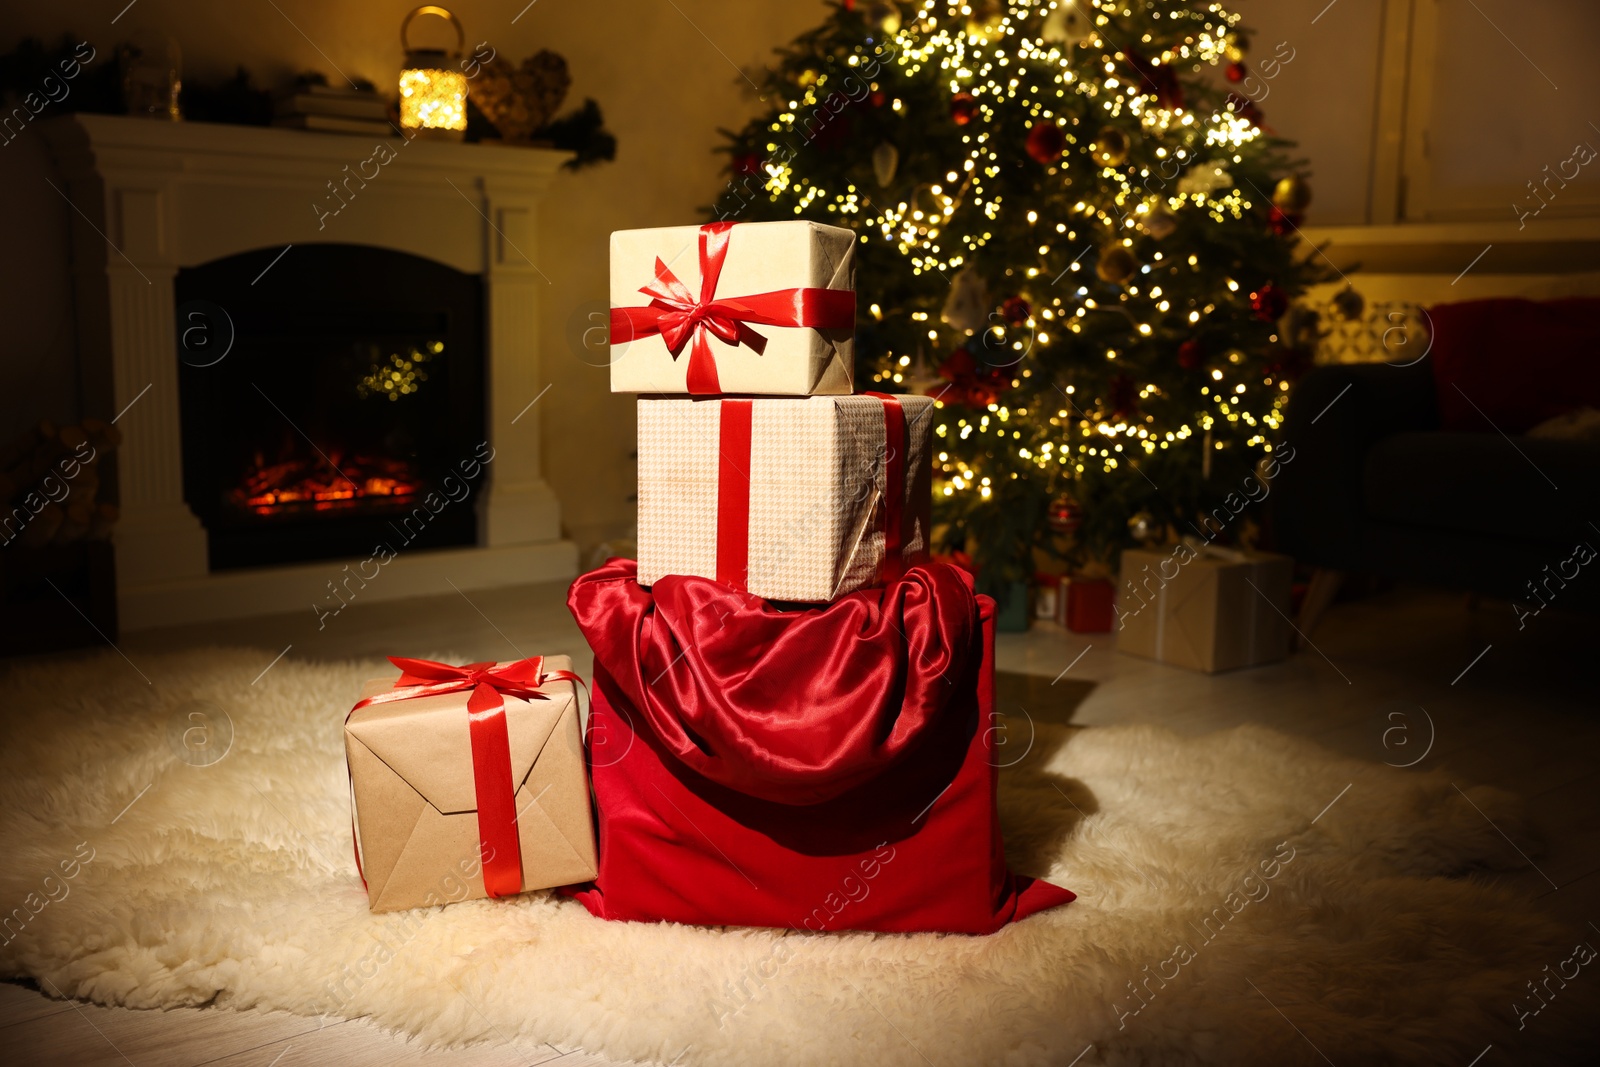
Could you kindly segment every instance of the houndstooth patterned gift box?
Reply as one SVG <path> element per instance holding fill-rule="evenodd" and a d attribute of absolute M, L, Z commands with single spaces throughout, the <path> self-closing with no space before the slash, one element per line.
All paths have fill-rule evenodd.
<path fill-rule="evenodd" d="M 884 570 L 887 538 L 886 519 L 899 512 L 900 559 L 909 560 L 928 549 L 931 495 L 930 455 L 934 400 L 926 397 L 823 396 L 798 398 L 641 398 L 638 402 L 639 506 L 639 583 L 648 586 L 667 574 L 719 578 L 719 524 L 737 523 L 738 511 L 729 516 L 729 501 L 719 501 L 719 481 L 748 478 L 748 522 L 743 527 L 747 551 L 746 591 L 765 599 L 821 603 L 879 582 Z M 730 404 L 748 404 L 748 458 L 724 446 L 724 414 Z M 887 442 L 885 403 L 897 403 L 904 415 L 905 442 Z M 901 455 L 904 460 L 901 508 L 885 509 L 886 487 Z"/>

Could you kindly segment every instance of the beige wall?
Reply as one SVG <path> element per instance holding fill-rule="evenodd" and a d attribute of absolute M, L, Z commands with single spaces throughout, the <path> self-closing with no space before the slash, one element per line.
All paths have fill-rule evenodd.
<path fill-rule="evenodd" d="M 739 126 L 760 105 L 734 65 L 761 67 L 774 47 L 820 21 L 826 11 L 818 0 L 537 0 L 512 24 L 526 0 L 459 0 L 451 5 L 466 26 L 470 45 L 485 40 L 514 61 L 546 46 L 565 55 L 574 74 L 571 102 L 597 98 L 619 143 L 616 162 L 558 177 L 544 212 L 539 265 L 551 279 L 543 315 L 544 374 L 553 386 L 542 400 L 548 477 L 561 498 L 567 531 L 585 548 L 626 532 L 633 522 L 633 397 L 609 394 L 605 369 L 586 364 L 568 348 L 568 320 L 606 301 L 607 234 L 614 229 L 699 221 L 698 207 L 710 203 L 724 179 L 716 129 Z M 0 32 L 0 48 L 9 50 L 20 37 L 74 34 L 106 53 L 133 30 L 157 27 L 179 41 L 188 75 L 216 80 L 241 64 L 263 85 L 275 85 L 305 68 L 392 84 L 402 58 L 397 28 L 411 0 L 274 0 L 282 15 L 264 0 L 224 3 L 195 0 L 140 0 L 113 26 L 110 22 L 127 0 L 95 0 L 79 4 L 10 5 Z M 69 207 L 45 183 L 50 165 L 36 131 L 0 149 L 0 325 L 0 436 L 42 417 L 68 420 L 78 416 L 66 242 Z"/>
<path fill-rule="evenodd" d="M 1592 52 L 1600 33 L 1600 7 L 1591 0 L 1475 0 L 1468 4 L 1438 0 L 1230 0 L 1256 34 L 1250 57 L 1258 70 L 1281 44 L 1295 56 L 1272 79 L 1250 84 L 1271 128 L 1298 143 L 1311 162 L 1315 199 L 1306 224 L 1313 227 L 1478 221 L 1518 225 L 1518 204 L 1542 221 L 1600 218 L 1600 166 L 1564 164 L 1579 142 L 1600 148 L 1600 115 L 1590 111 L 1600 80 Z M 1543 208 L 1527 184 L 1549 180 Z M 1565 170 L 1566 178 L 1548 180 L 1546 167 Z"/>

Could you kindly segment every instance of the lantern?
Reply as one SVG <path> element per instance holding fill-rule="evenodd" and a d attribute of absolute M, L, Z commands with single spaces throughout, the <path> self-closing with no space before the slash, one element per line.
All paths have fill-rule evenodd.
<path fill-rule="evenodd" d="M 455 15 L 447 9 L 434 5 L 422 5 L 411 11 L 402 22 L 401 35 L 406 60 L 399 77 L 400 122 L 407 135 L 454 140 L 463 139 L 467 124 L 466 110 L 467 78 L 454 62 L 460 59 L 465 40 L 463 27 Z M 420 15 L 431 15 L 446 19 L 454 26 L 457 38 L 456 49 L 451 54 L 439 49 L 412 49 L 407 38 L 407 32 L 413 20 Z"/>

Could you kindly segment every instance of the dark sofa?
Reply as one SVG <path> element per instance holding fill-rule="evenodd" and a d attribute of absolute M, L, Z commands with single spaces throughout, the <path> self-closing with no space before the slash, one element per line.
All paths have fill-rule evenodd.
<path fill-rule="evenodd" d="M 1431 354 L 1408 364 L 1323 365 L 1304 377 L 1290 397 L 1284 440 L 1295 452 L 1272 487 L 1273 522 L 1279 549 L 1319 569 L 1308 598 L 1309 625 L 1331 595 L 1329 574 L 1358 571 L 1484 594 L 1533 607 L 1594 610 L 1600 602 L 1600 493 L 1600 442 L 1528 438 L 1524 431 L 1552 413 L 1592 404 L 1600 368 L 1600 301 L 1568 301 L 1538 306 L 1527 301 L 1483 301 L 1434 309 L 1435 331 Z M 1589 342 L 1537 327 L 1587 327 Z"/>

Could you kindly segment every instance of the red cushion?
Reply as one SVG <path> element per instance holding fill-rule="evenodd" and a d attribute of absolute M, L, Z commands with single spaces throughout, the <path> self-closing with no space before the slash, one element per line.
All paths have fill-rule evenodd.
<path fill-rule="evenodd" d="M 955 567 L 913 567 L 901 583 L 848 595 L 821 609 L 779 613 L 763 602 L 701 578 L 667 577 L 647 591 L 637 586 L 633 562 L 617 560 L 575 582 L 568 603 L 596 654 L 588 745 L 599 829 L 600 867 L 595 885 L 575 893 L 593 914 L 609 919 L 825 930 L 932 931 L 981 934 L 1074 897 L 1049 883 L 1012 875 L 1005 867 L 996 802 L 998 774 L 993 714 L 993 607 Z M 830 674 L 833 688 L 819 690 L 811 678 Z"/>
<path fill-rule="evenodd" d="M 1433 332 L 1431 351 L 1441 426 L 1444 430 L 1522 433 L 1545 420 L 1579 406 L 1600 406 L 1600 298 L 1572 298 L 1539 302 L 1521 299 L 1488 299 L 1441 305 L 1428 310 Z"/>

